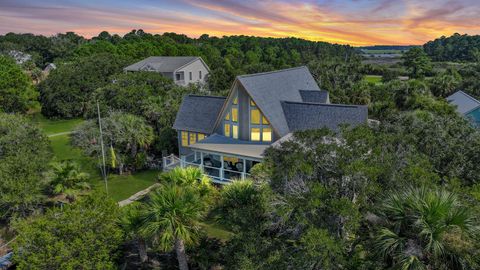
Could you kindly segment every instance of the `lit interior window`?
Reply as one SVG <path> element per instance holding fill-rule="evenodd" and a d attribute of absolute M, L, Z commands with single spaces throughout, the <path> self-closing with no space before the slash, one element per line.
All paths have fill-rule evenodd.
<path fill-rule="evenodd" d="M 226 123 L 224 126 L 224 134 L 226 137 L 230 137 L 230 124 Z"/>
<path fill-rule="evenodd" d="M 225 120 L 230 120 L 230 113 L 227 113 L 226 117 L 225 115 Z"/>
<path fill-rule="evenodd" d="M 205 134 L 201 133 L 198 133 L 198 141 L 203 140 L 205 138 Z"/>
<path fill-rule="evenodd" d="M 181 145 L 184 146 L 188 146 L 188 132 L 182 131 L 181 132 Z"/>
<path fill-rule="evenodd" d="M 267 142 L 272 141 L 272 132 L 271 128 L 266 128 L 264 127 L 262 131 L 262 141 Z"/>
<path fill-rule="evenodd" d="M 233 101 L 233 104 L 236 105 L 238 104 L 238 97 L 235 97 Z"/>
<path fill-rule="evenodd" d="M 256 106 L 255 102 L 251 99 L 250 100 L 250 105 L 254 107 L 256 107 Z"/>
<path fill-rule="evenodd" d="M 234 122 L 238 122 L 238 108 L 232 108 L 232 113 L 231 111 L 232 115 L 232 121 Z"/>
<path fill-rule="evenodd" d="M 196 141 L 196 133 L 190 133 L 189 136 L 189 143 L 190 145 L 195 143 Z"/>
<path fill-rule="evenodd" d="M 262 124 L 267 125 L 269 124 L 268 120 L 262 115 Z"/>
<path fill-rule="evenodd" d="M 260 124 L 260 111 L 257 109 L 252 109 L 251 112 L 251 124 Z"/>
<path fill-rule="evenodd" d="M 234 136 L 231 136 L 235 139 L 238 139 L 238 125 L 232 125 L 232 135 Z"/>
<path fill-rule="evenodd" d="M 251 128 L 251 141 L 260 141 L 260 128 Z"/>

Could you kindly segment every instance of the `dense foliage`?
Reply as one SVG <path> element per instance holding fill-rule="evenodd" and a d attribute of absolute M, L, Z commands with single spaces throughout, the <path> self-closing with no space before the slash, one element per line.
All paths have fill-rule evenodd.
<path fill-rule="evenodd" d="M 15 223 L 14 227 L 18 234 L 14 247 L 14 260 L 17 265 L 17 269 L 116 269 L 114 262 L 116 253 L 123 238 L 123 234 L 117 223 L 118 213 L 118 205 L 106 196 L 94 192 L 91 196 L 85 197 L 73 204 L 49 210 L 42 216 L 29 218 Z"/>
<path fill-rule="evenodd" d="M 478 35 L 471 36 L 466 34 L 462 35 L 456 33 L 449 37 L 443 36 L 439 38 L 432 41 L 427 42 L 424 46 L 425 52 L 435 61 L 463 61 L 480 62 L 480 36 Z"/>
<path fill-rule="evenodd" d="M 85 113 L 85 107 L 87 103 L 91 101 L 93 91 L 105 85 L 110 82 L 110 76 L 121 71 L 126 63 L 118 57 L 110 54 L 97 54 L 87 57 L 78 59 L 77 61 L 66 63 L 61 67 L 51 72 L 47 80 L 43 81 L 39 86 L 40 94 L 40 101 L 42 105 L 42 114 L 49 117 L 54 117 L 71 118 L 81 116 Z"/>
<path fill-rule="evenodd" d="M 118 74 L 111 77 L 112 82 L 94 92 L 92 98 L 86 105 L 86 113 L 88 117 L 97 117 L 97 111 L 96 101 L 98 101 L 102 115 L 112 110 L 125 112 L 142 117 L 154 128 L 155 138 L 153 145 L 154 151 L 159 154 L 163 149 L 171 153 L 176 152 L 177 146 L 177 136 L 176 131 L 172 129 L 175 117 L 184 95 L 192 93 L 201 93 L 197 86 L 181 87 L 176 85 L 170 80 L 158 74 L 149 72 L 136 72 L 134 73 Z"/>
<path fill-rule="evenodd" d="M 113 112 L 107 117 L 102 118 L 102 122 L 103 140 L 108 161 L 109 168 L 116 170 L 121 174 L 125 171 L 133 171 L 147 167 L 148 157 L 147 151 L 154 139 L 153 129 L 146 122 L 143 118 L 130 114 L 118 112 Z M 101 154 L 100 131 L 98 122 L 95 118 L 94 120 L 89 120 L 78 126 L 72 137 L 72 143 L 83 150 L 86 155 L 96 157 L 100 160 Z"/>
<path fill-rule="evenodd" d="M 38 94 L 33 87 L 31 80 L 13 60 L 7 57 L 0 55 L 0 112 L 26 112 L 28 109 L 36 106 L 37 101 L 36 101 Z"/>
<path fill-rule="evenodd" d="M 44 174 L 48 168 L 48 163 L 51 157 L 48 138 L 43 134 L 39 128 L 33 125 L 24 117 L 19 115 L 0 113 L 0 217 L 4 218 L 14 215 L 25 215 L 33 211 L 40 204 L 44 201 L 44 190 L 48 184 Z"/>

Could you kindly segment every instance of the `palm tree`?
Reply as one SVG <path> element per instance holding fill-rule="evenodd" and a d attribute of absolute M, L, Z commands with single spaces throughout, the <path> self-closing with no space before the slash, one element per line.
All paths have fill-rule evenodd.
<path fill-rule="evenodd" d="M 134 240 L 137 244 L 140 260 L 142 264 L 148 260 L 147 247 L 145 239 L 140 231 L 142 226 L 142 219 L 140 213 L 140 204 L 134 203 L 123 208 L 122 214 L 120 218 L 120 225 L 123 229 L 126 234 L 127 238 Z"/>
<path fill-rule="evenodd" d="M 85 190 L 90 188 L 90 185 L 88 183 L 89 174 L 81 171 L 79 165 L 72 161 L 64 161 L 60 162 L 52 163 L 52 170 L 50 175 L 52 192 L 54 195 L 65 194 L 69 200 L 74 200 L 78 194 L 79 190 Z"/>
<path fill-rule="evenodd" d="M 444 190 L 430 190 L 426 188 L 410 188 L 405 191 L 390 195 L 383 204 L 380 210 L 380 214 L 383 218 L 384 226 L 380 229 L 375 241 L 375 248 L 389 265 L 403 269 L 464 269 L 469 264 L 461 252 L 455 252 L 453 245 L 459 245 L 458 241 L 467 246 L 472 240 L 471 236 L 478 231 L 473 217 L 454 194 Z M 455 239 L 456 243 L 452 244 L 451 239 Z"/>
<path fill-rule="evenodd" d="M 142 214 L 142 225 L 141 232 L 145 235 L 152 237 L 155 242 L 159 243 L 160 248 L 166 251 L 173 249 L 175 250 L 180 269 L 184 270 L 188 269 L 188 263 L 184 245 L 192 243 L 196 240 L 200 229 L 199 222 L 204 218 L 207 213 L 212 189 L 209 179 L 204 177 L 198 168 L 188 168 L 184 169 L 178 168 L 162 175 L 161 178 L 163 185 L 152 194 L 151 194 Z"/>

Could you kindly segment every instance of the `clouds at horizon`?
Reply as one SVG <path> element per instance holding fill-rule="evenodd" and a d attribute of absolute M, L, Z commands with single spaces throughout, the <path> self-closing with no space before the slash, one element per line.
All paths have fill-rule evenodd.
<path fill-rule="evenodd" d="M 300 0 L 259 1 L 247 0 L 165 0 L 161 1 L 149 0 L 125 1 L 102 0 L 66 1 L 50 0 L 39 1 L 27 0 L 0 0 L 0 34 L 11 32 L 51 35 L 61 32 L 72 31 L 87 37 L 95 36 L 103 30 L 122 35 L 133 29 L 142 29 L 146 32 L 153 33 L 175 32 L 197 37 L 205 33 L 213 36 L 234 35 L 249 35 L 275 37 L 297 37 L 311 40 L 356 45 L 389 44 L 420 44 L 443 35 L 450 35 L 456 32 L 472 34 L 480 34 L 480 22 L 477 17 L 480 12 L 480 3 L 475 0 L 436 0 L 424 1 L 402 0 L 393 1 L 387 0 Z"/>

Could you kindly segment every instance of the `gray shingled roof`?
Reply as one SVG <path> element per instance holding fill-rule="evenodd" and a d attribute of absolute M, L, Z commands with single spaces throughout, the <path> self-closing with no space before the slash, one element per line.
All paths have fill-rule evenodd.
<path fill-rule="evenodd" d="M 239 76 L 236 78 L 243 86 L 254 101 L 281 137 L 289 133 L 289 128 L 285 114 L 280 101 L 291 101 L 302 102 L 302 98 L 299 91 L 301 89 L 320 90 L 313 77 L 306 66 L 293 68 L 270 72 Z"/>
<path fill-rule="evenodd" d="M 216 119 L 222 108 L 225 101 L 225 97 L 208 96 L 188 95 L 184 97 L 177 114 L 173 128 L 177 130 L 184 130 L 209 134 L 213 133 Z"/>
<path fill-rule="evenodd" d="M 146 71 L 167 72 L 173 72 L 178 69 L 200 58 L 195 56 L 180 56 L 176 57 L 156 56 L 152 56 L 131 65 L 123 69 L 126 71 L 140 71 L 144 70 Z"/>
<path fill-rule="evenodd" d="M 458 91 L 446 98 L 449 103 L 453 105 L 457 106 L 457 111 L 462 114 L 466 114 L 480 106 L 480 101 L 479 101 L 462 91 Z"/>
<path fill-rule="evenodd" d="M 321 91 L 315 90 L 301 90 L 299 91 L 303 102 L 318 103 L 327 103 L 327 102 L 329 99 L 329 95 L 328 91 L 322 90 Z"/>
<path fill-rule="evenodd" d="M 293 102 L 285 101 L 281 103 L 285 113 L 290 131 L 294 131 L 325 128 L 324 127 L 337 131 L 340 124 L 347 124 L 354 126 L 366 123 L 368 116 L 368 108 L 365 106 L 350 105 L 328 104 Z"/>

